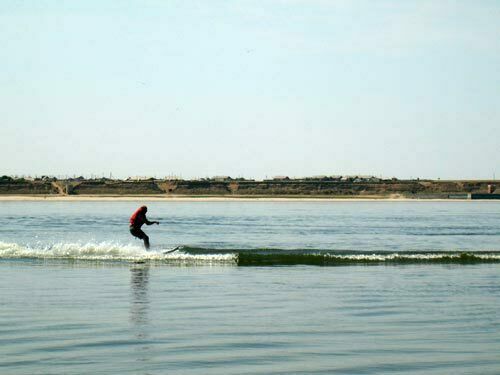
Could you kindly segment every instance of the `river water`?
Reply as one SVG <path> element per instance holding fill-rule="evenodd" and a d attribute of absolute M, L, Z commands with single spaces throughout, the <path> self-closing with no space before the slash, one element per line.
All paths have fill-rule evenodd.
<path fill-rule="evenodd" d="M 500 374 L 500 203 L 494 202 L 105 202 L 36 202 L 0 202 L 0 372 L 7 374 L 84 374 L 88 373 L 131 374 L 452 374 Z M 148 219 L 161 221 L 160 226 L 145 227 L 154 247 L 148 252 L 128 232 L 128 217 L 142 203 L 149 204 Z M 163 251 L 181 245 L 181 249 L 165 256 Z"/>

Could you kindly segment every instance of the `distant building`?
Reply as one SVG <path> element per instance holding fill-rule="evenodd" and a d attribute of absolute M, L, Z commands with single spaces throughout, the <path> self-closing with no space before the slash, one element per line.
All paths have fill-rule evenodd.
<path fill-rule="evenodd" d="M 170 176 L 165 176 L 164 179 L 166 181 L 179 181 L 183 179 L 179 176 L 173 175 L 168 175 Z M 196 180 L 204 180 L 202 179 L 193 179 Z"/>
<path fill-rule="evenodd" d="M 127 178 L 127 181 L 139 181 L 154 180 L 154 177 L 142 176 L 132 176 Z"/>
<path fill-rule="evenodd" d="M 290 180 L 291 179 L 287 176 L 275 176 L 274 175 L 273 180 L 280 181 L 286 180 Z"/>
<path fill-rule="evenodd" d="M 358 176 L 354 177 L 354 182 L 358 183 L 361 182 L 380 182 L 380 179 L 376 177 L 367 175 L 360 175 L 362 176 Z"/>
<path fill-rule="evenodd" d="M 233 180 L 232 179 L 230 176 L 215 176 L 211 178 L 213 179 L 212 180 L 217 182 L 221 182 Z"/>
<path fill-rule="evenodd" d="M 57 181 L 57 178 L 53 176 L 44 175 L 42 176 L 41 176 L 40 180 L 47 182 Z"/>

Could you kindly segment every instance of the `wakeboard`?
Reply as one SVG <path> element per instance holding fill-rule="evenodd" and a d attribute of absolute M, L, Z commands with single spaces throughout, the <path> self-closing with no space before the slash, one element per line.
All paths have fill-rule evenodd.
<path fill-rule="evenodd" d="M 176 246 L 175 248 L 164 251 L 162 251 L 162 254 L 167 254 L 172 253 L 180 249 L 182 247 L 180 246 Z"/>

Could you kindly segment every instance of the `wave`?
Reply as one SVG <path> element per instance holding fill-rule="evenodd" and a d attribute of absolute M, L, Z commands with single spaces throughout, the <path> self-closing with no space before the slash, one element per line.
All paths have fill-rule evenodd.
<path fill-rule="evenodd" d="M 479 253 L 463 252 L 459 253 L 445 252 L 438 253 L 401 253 L 383 254 L 373 253 L 342 255 L 329 253 L 323 254 L 275 254 L 277 253 L 265 254 L 240 253 L 238 257 L 238 265 L 242 266 L 263 265 L 302 265 L 335 266 L 362 264 L 366 265 L 373 264 L 415 264 L 438 263 L 447 264 L 451 263 L 460 264 L 489 263 L 500 263 L 500 254 L 496 253 Z"/>
<path fill-rule="evenodd" d="M 49 245 L 23 245 L 15 243 L 0 242 L 0 259 L 56 259 L 79 260 L 104 261 L 119 261 L 142 262 L 150 261 L 171 262 L 202 263 L 209 263 L 213 262 L 222 263 L 226 262 L 235 263 L 237 257 L 233 254 L 192 254 L 182 251 L 182 246 L 178 251 L 168 254 L 164 254 L 169 248 L 147 251 L 143 247 L 134 245 L 126 245 L 109 242 L 93 243 L 57 243 Z"/>
<path fill-rule="evenodd" d="M 296 250 L 274 249 L 241 249 L 237 250 L 223 250 L 237 255 L 237 264 L 241 266 L 306 265 L 329 266 L 383 264 L 414 264 L 439 263 L 446 264 L 450 263 L 461 264 L 488 263 L 500 263 L 500 251 L 444 251 L 440 250 L 420 251 L 406 251 L 396 252 L 392 251 L 340 250 Z M 221 250 L 188 247 L 183 250 L 193 254 L 214 254 Z"/>
<path fill-rule="evenodd" d="M 378 251 L 328 250 L 324 249 L 310 250 L 299 249 L 295 250 L 275 249 L 218 249 L 183 246 L 177 251 L 165 254 L 168 248 L 147 251 L 142 247 L 134 245 L 126 245 L 108 242 L 94 243 L 57 243 L 49 245 L 25 245 L 14 243 L 0 242 L 0 259 L 56 259 L 102 261 L 148 262 L 172 264 L 209 264 L 214 263 L 247 266 L 315 265 L 322 266 L 401 264 L 459 264 L 500 263 L 500 251 L 403 251 L 399 252 L 387 251 Z"/>

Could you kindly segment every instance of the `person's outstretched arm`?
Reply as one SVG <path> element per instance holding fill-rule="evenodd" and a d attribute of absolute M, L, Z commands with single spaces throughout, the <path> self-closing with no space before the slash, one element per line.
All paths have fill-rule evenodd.
<path fill-rule="evenodd" d="M 145 221 L 144 223 L 149 226 L 150 225 L 155 224 L 159 225 L 159 221 L 150 221 L 146 218 L 145 217 Z"/>

